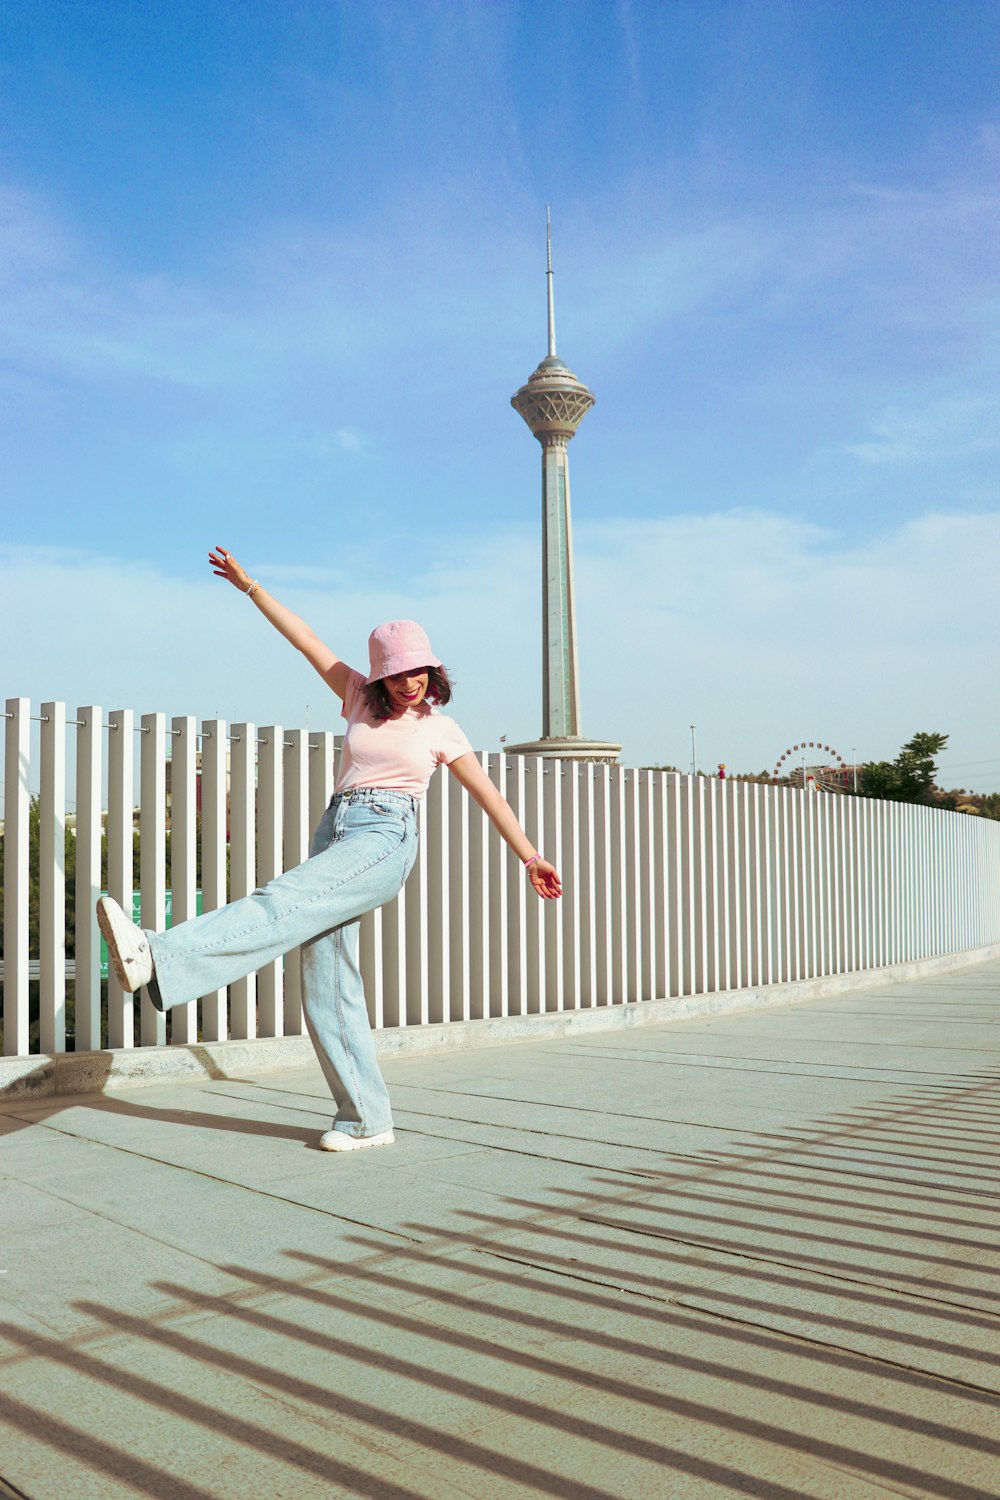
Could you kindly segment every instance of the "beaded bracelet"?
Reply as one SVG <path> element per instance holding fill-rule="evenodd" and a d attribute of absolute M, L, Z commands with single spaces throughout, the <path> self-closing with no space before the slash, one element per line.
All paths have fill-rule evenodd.
<path fill-rule="evenodd" d="M 253 594 L 260 586 L 259 581 L 254 579 L 245 591 L 247 597 L 251 598 Z"/>

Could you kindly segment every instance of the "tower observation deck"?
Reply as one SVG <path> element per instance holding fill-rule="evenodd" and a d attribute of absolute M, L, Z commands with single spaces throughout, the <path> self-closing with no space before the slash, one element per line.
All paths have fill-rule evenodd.
<path fill-rule="evenodd" d="M 556 353 L 550 219 L 547 211 L 547 257 L 548 353 L 511 401 L 541 445 L 542 471 L 542 621 L 543 625 L 542 736 L 539 740 L 507 747 L 508 753 L 615 762 L 622 746 L 608 742 L 586 740 L 581 736 L 568 455 L 568 444 L 596 398 Z"/>

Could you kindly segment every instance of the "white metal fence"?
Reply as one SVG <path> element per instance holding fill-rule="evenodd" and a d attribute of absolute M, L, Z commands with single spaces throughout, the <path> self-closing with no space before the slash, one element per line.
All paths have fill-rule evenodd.
<path fill-rule="evenodd" d="M 419 860 L 401 896 L 362 923 L 362 961 L 373 1024 L 388 1027 L 620 1004 L 838 974 L 1000 942 L 1000 824 L 949 812 L 808 791 L 590 764 L 582 766 L 492 755 L 482 762 L 533 838 L 563 873 L 563 901 L 540 903 L 513 858 L 462 789 L 444 773 L 435 777 L 422 810 Z M 170 758 L 172 920 L 194 914 L 196 897 L 196 810 L 200 780 L 201 894 L 204 910 L 244 894 L 306 856 L 309 834 L 332 794 L 336 753 L 333 734 L 179 717 L 82 707 L 70 718 L 63 703 L 6 702 L 4 885 L 4 1051 L 9 1055 L 60 1052 L 68 1046 L 65 839 L 67 792 L 75 806 L 75 962 L 69 967 L 75 1049 L 165 1044 L 168 1025 L 146 998 L 124 994 L 113 977 L 102 982 L 94 904 L 102 888 L 102 836 L 107 837 L 107 889 L 128 908 L 137 875 L 143 926 L 163 927 L 166 898 L 167 762 Z M 303 1027 L 297 954 L 170 1014 L 170 1043 L 300 1034 Z M 38 794 L 37 869 L 31 869 L 29 831 L 32 787 Z M 33 899 L 37 913 L 37 953 L 28 938 Z M 134 831 L 141 850 L 133 872 Z"/>

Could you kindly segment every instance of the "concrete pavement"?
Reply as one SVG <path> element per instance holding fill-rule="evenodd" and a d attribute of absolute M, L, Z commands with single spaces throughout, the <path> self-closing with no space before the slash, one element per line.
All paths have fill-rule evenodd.
<path fill-rule="evenodd" d="M 853 1500 L 882 1494 L 992 1500 L 1000 1493 L 1000 1300 L 997 1166 L 1000 1143 L 1000 961 L 789 1006 L 492 1047 L 385 1059 L 399 1124 L 397 1146 L 338 1159 L 314 1149 L 330 1115 L 318 1067 L 21 1102 L 0 1109 L 3 1222 L 0 1266 L 0 1475 L 11 1493 L 46 1500 L 372 1497 L 376 1500 L 752 1496 Z"/>

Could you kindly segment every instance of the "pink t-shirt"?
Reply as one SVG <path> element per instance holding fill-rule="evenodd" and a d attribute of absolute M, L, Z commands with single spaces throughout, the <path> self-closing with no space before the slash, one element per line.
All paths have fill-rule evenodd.
<path fill-rule="evenodd" d="M 426 701 L 406 711 L 400 718 L 381 721 L 373 717 L 364 692 L 365 678 L 352 670 L 349 675 L 342 711 L 347 722 L 336 785 L 337 792 L 354 787 L 384 787 L 407 792 L 418 799 L 422 798 L 435 768 L 473 750 L 471 744 L 456 722 Z"/>

